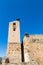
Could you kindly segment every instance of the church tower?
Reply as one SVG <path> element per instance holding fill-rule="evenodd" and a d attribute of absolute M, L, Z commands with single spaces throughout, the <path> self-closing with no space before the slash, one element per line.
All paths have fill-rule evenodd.
<path fill-rule="evenodd" d="M 20 43 L 20 20 L 18 18 L 17 20 L 9 23 L 9 28 L 8 39 L 8 43 L 13 43 L 11 42 L 16 43 Z"/>
<path fill-rule="evenodd" d="M 7 56 L 5 57 L 9 58 L 10 63 L 14 63 L 21 62 L 21 53 L 20 40 L 20 19 L 16 19 L 16 20 L 9 23 L 9 28 L 8 35 L 8 39 L 7 52 Z"/>

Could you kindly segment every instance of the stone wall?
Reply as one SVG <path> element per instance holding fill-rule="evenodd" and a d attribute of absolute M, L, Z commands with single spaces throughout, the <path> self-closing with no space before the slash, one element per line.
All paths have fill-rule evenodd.
<path fill-rule="evenodd" d="M 6 58 L 9 58 L 10 63 L 12 63 L 15 62 L 13 63 L 17 62 L 21 62 L 21 51 L 20 38 L 20 22 L 19 21 L 21 20 L 14 20 L 16 21 L 9 22 L 9 26 L 8 35 L 8 41 L 6 54 Z"/>
<path fill-rule="evenodd" d="M 27 62 L 29 60 L 28 55 L 29 54 L 32 60 L 36 61 L 39 65 L 43 65 L 43 35 L 29 35 L 28 37 L 24 36 L 23 42 L 24 46 L 24 55 L 26 55 L 25 60 L 27 58 L 28 59 Z M 26 54 L 27 52 L 27 56 Z"/>
<path fill-rule="evenodd" d="M 35 62 L 33 61 L 31 62 L 26 62 L 28 63 L 22 62 L 24 63 L 20 63 L 8 64 L 3 64 L 6 65 L 39 65 Z"/>
<path fill-rule="evenodd" d="M 8 49 L 6 58 L 9 58 L 10 63 L 22 62 L 21 61 L 21 45 L 18 43 L 9 43 L 8 46 L 7 51 Z M 19 60 L 18 61 L 18 59 L 19 59 Z"/>

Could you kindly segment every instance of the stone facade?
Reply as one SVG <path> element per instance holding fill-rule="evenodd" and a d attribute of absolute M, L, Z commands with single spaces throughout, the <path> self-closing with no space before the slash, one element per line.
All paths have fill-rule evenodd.
<path fill-rule="evenodd" d="M 41 34 L 39 35 L 39 34 L 26 34 L 24 35 L 23 42 L 22 42 L 23 43 L 23 47 L 22 44 L 20 44 L 20 21 L 18 20 L 9 23 L 9 31 L 8 31 L 8 45 L 7 45 L 7 54 L 6 54 L 6 58 L 9 58 L 9 60 L 11 64 L 10 65 L 13 63 L 13 65 L 16 65 L 16 64 L 18 65 L 18 63 L 20 63 L 20 65 L 28 65 L 29 64 L 29 65 L 43 65 L 43 35 L 41 35 Z M 24 63 L 21 62 L 24 61 Z M 35 62 L 37 62 L 35 63 Z M 15 63 L 17 63 L 15 64 Z M 23 58 L 24 57 L 24 58 Z M 23 59 L 24 59 L 24 60 Z M 30 64 L 29 63 L 30 63 Z"/>
<path fill-rule="evenodd" d="M 33 61 L 29 62 L 25 63 L 27 62 L 17 63 L 11 64 L 13 63 L 3 64 L 4 65 L 38 65 L 37 62 Z"/>
<path fill-rule="evenodd" d="M 21 52 L 20 39 L 20 21 L 18 20 L 15 21 L 11 22 L 10 21 L 9 26 L 8 36 L 8 40 L 7 51 L 6 58 L 9 58 L 10 63 L 14 63 L 21 62 Z M 19 60 L 18 61 L 18 59 L 19 59 Z"/>
<path fill-rule="evenodd" d="M 36 63 L 37 61 L 39 65 L 43 65 L 43 35 L 39 34 L 41 35 L 37 34 L 29 34 L 31 35 L 27 34 L 24 36 L 23 42 L 24 46 L 24 50 L 25 60 L 27 57 L 27 60 L 29 60 L 28 56 L 28 52 L 32 60 L 36 61 Z M 26 54 L 27 52 L 27 56 Z"/>

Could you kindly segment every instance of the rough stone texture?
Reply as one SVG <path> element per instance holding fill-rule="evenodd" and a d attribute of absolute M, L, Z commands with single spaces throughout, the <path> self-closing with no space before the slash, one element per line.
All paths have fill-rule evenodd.
<path fill-rule="evenodd" d="M 43 65 L 43 35 L 29 35 L 29 37 L 24 36 L 23 43 L 24 44 L 24 56 L 26 53 L 29 53 L 29 54 L 32 60 L 34 60 L 37 61 L 39 65 Z M 29 59 L 27 56 L 29 55 L 27 55 L 25 58 L 26 59 L 26 57 L 27 57 L 27 59 Z M 28 60 L 27 60 L 28 61 Z"/>
<path fill-rule="evenodd" d="M 20 21 L 16 21 L 18 20 L 10 22 L 9 21 L 9 25 L 8 36 L 8 43 L 13 43 L 11 42 L 16 43 L 14 42 L 19 43 L 20 43 Z M 15 27 L 15 32 L 14 30 Z"/>
<path fill-rule="evenodd" d="M 43 65 L 43 35 L 40 34 L 40 35 L 37 34 L 36 36 L 35 34 L 32 34 L 33 35 L 25 34 L 24 39 L 23 39 L 23 46 L 24 46 L 24 62 L 28 62 L 28 63 L 21 63 L 21 65 L 29 65 L 30 62 L 30 65 L 38 65 L 32 61 L 32 60 L 36 61 L 39 65 Z M 23 62 L 21 61 L 21 45 L 20 45 L 20 26 L 19 26 L 19 21 L 16 20 L 16 21 L 14 21 L 9 23 L 9 31 L 8 31 L 8 46 L 7 46 L 7 54 L 6 54 L 6 58 L 9 58 L 10 63 L 17 63 L 16 65 L 18 65 L 18 63 Z M 14 31 L 13 28 L 16 28 L 16 30 Z M 31 64 L 30 61 L 32 61 Z M 3 61 L 3 62 L 5 62 Z M 15 24 L 14 23 L 15 23 Z M 14 24 L 14 25 L 13 24 Z M 16 24 L 16 25 L 15 25 Z M 11 64 L 10 65 L 11 65 Z"/>
<path fill-rule="evenodd" d="M 6 58 L 9 58 L 10 63 L 22 62 L 21 61 L 21 51 L 20 38 L 20 24 L 19 26 L 20 22 L 17 20 L 15 21 L 13 21 L 9 23 L 9 27 L 8 36 L 8 40 L 7 51 Z M 15 30 L 14 31 L 14 29 L 15 29 Z"/>
<path fill-rule="evenodd" d="M 15 60 L 15 64 L 17 62 L 21 62 L 21 49 L 20 44 L 16 43 L 11 44 L 13 43 L 9 43 L 8 49 L 8 53 L 7 57 L 9 58 L 10 62 L 10 63 L 14 63 Z M 19 59 L 19 60 L 18 61 L 18 59 Z"/>
<path fill-rule="evenodd" d="M 7 65 L 39 65 L 37 63 L 32 61 L 33 62 L 26 62 L 28 63 L 22 62 L 24 63 L 20 63 L 8 64 L 4 64 Z"/>

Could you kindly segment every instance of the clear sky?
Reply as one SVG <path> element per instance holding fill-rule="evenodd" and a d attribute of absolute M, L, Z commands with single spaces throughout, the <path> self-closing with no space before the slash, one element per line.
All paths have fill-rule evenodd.
<path fill-rule="evenodd" d="M 2 56 L 2 57 L 6 56 L 6 49 L 7 45 L 8 33 L 8 25 L 9 21 L 13 21 L 17 18 L 20 18 L 20 25 L 21 29 L 20 27 L 21 31 L 20 33 L 21 35 L 21 40 L 22 40 L 25 33 L 26 32 L 30 34 L 43 34 L 43 0 L 0 0 L 0 56 Z"/>

